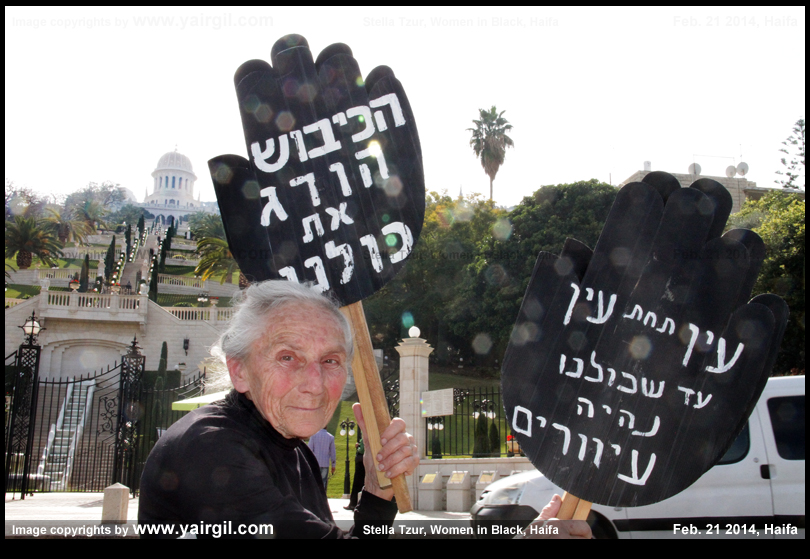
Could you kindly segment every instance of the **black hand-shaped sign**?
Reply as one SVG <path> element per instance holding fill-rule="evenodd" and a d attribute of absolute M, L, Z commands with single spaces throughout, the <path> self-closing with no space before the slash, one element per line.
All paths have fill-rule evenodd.
<path fill-rule="evenodd" d="M 230 248 L 244 275 L 251 281 L 279 278 L 313 282 L 321 291 L 330 291 L 346 306 L 374 293 L 398 273 L 420 234 L 425 212 L 424 180 L 420 145 L 413 114 L 401 85 L 389 67 L 377 67 L 364 80 L 348 46 L 336 43 L 323 50 L 315 62 L 304 37 L 290 34 L 276 42 L 271 51 L 272 66 L 261 60 L 247 61 L 235 72 L 235 82 L 249 159 L 227 154 L 208 161 Z"/>
<path fill-rule="evenodd" d="M 505 409 L 514 433 L 531 462 L 553 482 L 580 499 L 610 506 L 639 506 L 661 501 L 687 488 L 720 459 L 744 425 L 766 383 L 789 315 L 786 303 L 774 295 L 761 295 L 747 302 L 765 252 L 762 240 L 749 230 L 733 230 L 720 237 L 731 208 L 731 195 L 718 183 L 705 178 L 684 189 L 673 176 L 657 172 L 620 189 L 594 252 L 577 241 L 568 240 L 561 256 L 540 253 L 503 363 L 502 382 Z"/>

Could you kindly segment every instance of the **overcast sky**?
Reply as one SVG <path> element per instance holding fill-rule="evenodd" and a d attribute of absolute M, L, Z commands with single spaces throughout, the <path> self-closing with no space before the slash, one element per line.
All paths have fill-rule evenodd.
<path fill-rule="evenodd" d="M 273 43 L 286 33 L 305 35 L 315 56 L 332 42 L 349 44 L 365 77 L 378 64 L 393 68 L 410 100 L 421 136 L 427 190 L 489 194 L 489 181 L 469 146 L 470 128 L 480 109 L 495 105 L 513 125 L 514 144 L 495 180 L 495 201 L 509 207 L 543 185 L 591 179 L 618 184 L 651 160 L 653 169 L 684 173 L 692 162 L 700 163 L 704 175 L 724 175 L 726 167 L 744 161 L 751 167 L 747 178 L 764 187 L 774 186 L 782 155 L 778 151 L 797 119 L 805 117 L 805 8 L 451 8 L 436 10 L 423 8 L 5 8 L 5 178 L 47 194 L 72 192 L 92 182 L 114 181 L 132 190 L 140 201 L 152 186 L 151 173 L 161 155 L 176 148 L 191 159 L 203 200 L 215 200 L 206 160 L 225 152 L 247 156 L 231 77 L 240 64 L 252 58 L 268 59 Z"/>

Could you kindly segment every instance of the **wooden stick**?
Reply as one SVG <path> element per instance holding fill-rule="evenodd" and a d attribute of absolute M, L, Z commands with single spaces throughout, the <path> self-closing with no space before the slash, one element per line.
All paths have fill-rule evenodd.
<path fill-rule="evenodd" d="M 381 433 L 391 422 L 381 380 L 373 353 L 373 349 L 361 301 L 342 308 L 341 312 L 348 318 L 352 326 L 355 346 L 355 352 L 352 364 L 352 369 L 366 427 L 366 445 L 373 458 L 378 481 L 381 488 L 393 487 L 399 512 L 403 513 L 413 511 L 405 476 L 401 474 L 392 479 L 387 478 L 377 467 L 377 455 L 381 449 Z"/>
<path fill-rule="evenodd" d="M 562 519 L 587 520 L 591 507 L 592 503 L 578 498 L 567 492 L 565 492 L 560 510 L 557 518 Z"/>

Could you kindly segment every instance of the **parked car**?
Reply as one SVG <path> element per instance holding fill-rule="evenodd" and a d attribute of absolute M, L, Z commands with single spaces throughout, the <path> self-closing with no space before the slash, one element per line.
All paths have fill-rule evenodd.
<path fill-rule="evenodd" d="M 640 507 L 612 507 L 593 505 L 589 520 L 596 538 L 697 537 L 775 537 L 790 535 L 804 538 L 805 522 L 805 376 L 771 378 L 743 430 L 721 460 L 686 490 L 659 503 Z M 471 521 L 476 534 L 486 533 L 488 537 L 511 537 L 515 527 L 524 528 L 536 518 L 555 493 L 562 495 L 564 491 L 535 470 L 500 479 L 488 486 L 471 509 Z M 493 535 L 492 525 L 506 528 Z"/>

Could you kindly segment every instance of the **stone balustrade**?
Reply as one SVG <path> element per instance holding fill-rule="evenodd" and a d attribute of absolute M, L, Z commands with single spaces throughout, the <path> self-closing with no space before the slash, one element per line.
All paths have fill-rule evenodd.
<path fill-rule="evenodd" d="M 62 249 L 63 257 L 66 258 L 79 258 L 83 259 L 86 255 L 89 255 L 91 261 L 103 260 L 107 254 L 107 249 L 100 247 L 95 246 L 91 247 L 70 247 Z M 118 247 L 118 251 L 119 253 L 122 247 Z"/>
<path fill-rule="evenodd" d="M 187 321 L 204 321 L 213 324 L 223 324 L 229 321 L 233 315 L 235 309 L 231 308 L 203 307 L 164 307 L 162 308 L 180 320 Z"/>
<path fill-rule="evenodd" d="M 205 289 L 205 282 L 198 278 L 165 274 L 158 274 L 158 284 L 164 285 L 168 285 L 190 287 L 198 289 Z"/>
<path fill-rule="evenodd" d="M 73 279 L 74 275 L 82 273 L 80 268 L 61 268 L 59 269 L 40 269 L 34 270 L 34 279 L 37 281 L 41 279 L 55 279 L 59 280 L 64 279 L 69 280 Z"/>
<path fill-rule="evenodd" d="M 211 297 L 232 297 L 239 289 L 238 285 L 231 283 L 220 284 L 220 282 L 211 280 L 205 281 L 198 278 L 165 274 L 158 274 L 159 293 L 180 294 L 189 294 L 201 291 L 207 292 Z"/>
<path fill-rule="evenodd" d="M 187 320 L 198 321 L 196 320 L 206 321 L 210 320 L 212 308 L 208 307 L 209 308 L 177 307 L 162 307 L 167 311 L 180 320 Z"/>
<path fill-rule="evenodd" d="M 40 316 L 47 318 L 76 319 L 85 320 L 109 320 L 145 323 L 147 310 L 147 297 L 140 295 L 130 295 L 66 292 L 43 289 L 39 296 L 39 308 Z"/>

